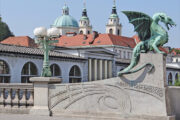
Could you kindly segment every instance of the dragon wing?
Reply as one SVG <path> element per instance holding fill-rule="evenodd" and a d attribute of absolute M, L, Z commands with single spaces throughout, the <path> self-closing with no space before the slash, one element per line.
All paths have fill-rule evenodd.
<path fill-rule="evenodd" d="M 151 34 L 150 26 L 151 26 L 152 21 L 153 21 L 151 17 L 145 14 L 140 12 L 128 11 L 122 11 L 128 18 L 130 23 L 134 25 L 134 31 L 136 31 L 137 32 L 139 37 L 141 41 L 144 41 L 150 38 Z"/>

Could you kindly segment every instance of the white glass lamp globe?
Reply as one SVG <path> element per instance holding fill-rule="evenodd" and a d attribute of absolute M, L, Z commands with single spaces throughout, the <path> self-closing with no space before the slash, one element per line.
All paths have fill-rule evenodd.
<path fill-rule="evenodd" d="M 47 36 L 50 37 L 58 37 L 59 35 L 59 29 L 55 28 L 51 28 L 47 30 Z"/>
<path fill-rule="evenodd" d="M 34 35 L 37 37 L 42 37 L 47 36 L 47 29 L 44 27 L 37 27 L 39 28 L 35 28 L 34 31 Z"/>

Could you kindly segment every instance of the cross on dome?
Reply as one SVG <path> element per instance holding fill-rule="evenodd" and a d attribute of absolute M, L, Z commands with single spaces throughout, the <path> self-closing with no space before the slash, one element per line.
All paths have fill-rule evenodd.
<path fill-rule="evenodd" d="M 112 1 L 114 2 L 114 7 L 116 4 L 116 0 Z"/>
<path fill-rule="evenodd" d="M 86 1 L 84 0 L 84 4 L 83 2 L 84 8 L 86 8 Z"/>

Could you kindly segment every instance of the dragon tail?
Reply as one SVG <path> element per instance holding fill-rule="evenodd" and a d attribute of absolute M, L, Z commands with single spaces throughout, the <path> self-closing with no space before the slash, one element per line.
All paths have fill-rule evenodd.
<path fill-rule="evenodd" d="M 130 65 L 126 68 L 123 70 L 119 72 L 118 71 L 118 76 L 120 76 L 124 74 L 134 73 L 142 69 L 148 65 L 152 66 L 151 67 L 150 70 L 152 70 L 153 66 L 151 63 L 143 64 L 145 65 L 141 66 L 138 68 L 134 70 L 131 69 L 134 68 L 138 63 L 140 57 L 141 49 L 144 45 L 144 44 L 145 43 L 141 42 L 137 44 L 133 51 L 133 53 Z"/>

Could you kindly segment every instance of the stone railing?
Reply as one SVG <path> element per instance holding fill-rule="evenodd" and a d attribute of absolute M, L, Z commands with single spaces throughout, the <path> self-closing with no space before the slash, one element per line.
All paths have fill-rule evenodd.
<path fill-rule="evenodd" d="M 33 84 L 24 84 L 8 83 L 1 83 L 0 86 L 0 108 L 25 108 L 30 107 L 34 105 L 34 91 Z"/>
<path fill-rule="evenodd" d="M 180 99 L 180 86 L 168 86 L 168 91 L 169 99 L 171 104 L 172 112 L 176 115 L 176 119 L 179 120 L 180 120 L 180 103 L 179 105 L 180 101 L 179 103 Z"/>

